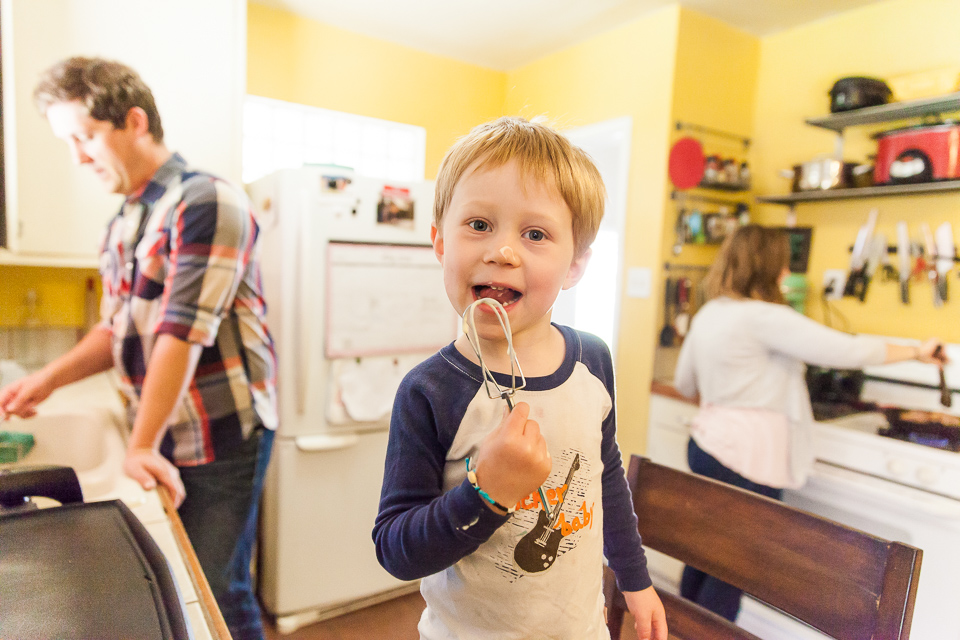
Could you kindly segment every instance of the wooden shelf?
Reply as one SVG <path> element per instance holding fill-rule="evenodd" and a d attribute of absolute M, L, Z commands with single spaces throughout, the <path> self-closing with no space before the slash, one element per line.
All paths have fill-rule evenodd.
<path fill-rule="evenodd" d="M 764 196 L 755 198 L 758 203 L 764 203 L 788 205 L 799 203 L 830 201 L 863 198 L 898 196 L 911 196 L 944 193 L 960 191 L 960 180 L 952 180 L 915 184 L 874 186 L 870 187 L 797 192 L 781 196 Z"/>
<path fill-rule="evenodd" d="M 24 254 L 12 252 L 0 247 L 0 265 L 73 268 L 94 269 L 99 269 L 99 260 L 97 256 L 86 257 L 82 256 L 49 255 L 43 254 Z"/>
<path fill-rule="evenodd" d="M 697 186 L 697 188 L 730 192 L 744 192 L 749 191 L 751 185 L 742 183 L 706 182 L 700 182 Z"/>
<path fill-rule="evenodd" d="M 836 113 L 821 117 L 806 119 L 807 124 L 831 130 L 842 133 L 845 128 L 859 125 L 872 124 L 960 111 L 960 91 L 943 96 L 899 102 Z"/>

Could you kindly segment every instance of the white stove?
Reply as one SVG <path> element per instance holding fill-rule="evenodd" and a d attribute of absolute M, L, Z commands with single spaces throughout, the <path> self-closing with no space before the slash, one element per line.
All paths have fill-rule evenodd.
<path fill-rule="evenodd" d="M 912 545 L 924 551 L 911 635 L 911 640 L 960 640 L 960 610 L 955 603 L 960 591 L 960 555 L 955 550 L 960 537 L 960 452 L 925 444 L 880 435 L 889 425 L 884 412 L 864 412 L 820 422 L 815 426 L 816 465 L 804 488 L 785 492 L 785 502 L 879 536 Z M 960 417 L 960 393 L 953 392 L 951 408 L 941 406 L 937 367 L 914 362 L 868 367 L 860 398 L 862 402 Z M 947 345 L 946 352 L 951 362 L 944 370 L 949 387 L 960 388 L 960 345 Z M 750 620 L 740 620 L 741 626 L 750 627 Z"/>
<path fill-rule="evenodd" d="M 822 463 L 857 472 L 954 499 L 960 501 L 960 453 L 877 435 L 879 431 L 889 425 L 883 413 L 869 412 L 847 416 L 816 424 L 815 451 L 817 460 Z"/>

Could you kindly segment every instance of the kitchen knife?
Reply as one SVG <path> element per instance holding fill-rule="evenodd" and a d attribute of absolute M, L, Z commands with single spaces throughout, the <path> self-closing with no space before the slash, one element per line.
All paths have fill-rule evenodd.
<path fill-rule="evenodd" d="M 861 282 L 857 292 L 857 296 L 862 303 L 865 299 L 867 289 L 869 285 L 887 252 L 887 242 L 885 234 L 880 234 L 874 235 L 869 248 L 866 264 L 861 276 Z"/>
<path fill-rule="evenodd" d="M 904 220 L 897 223 L 897 250 L 900 288 L 901 302 L 905 305 L 909 304 L 909 279 L 912 271 L 911 267 L 910 246 L 908 226 Z"/>
<path fill-rule="evenodd" d="M 860 228 L 851 254 L 850 271 L 844 291 L 844 296 L 855 296 L 862 300 L 865 294 L 865 264 L 870 251 L 873 233 L 879 213 L 878 209 L 873 209 L 869 212 L 867 222 Z"/>
<path fill-rule="evenodd" d="M 937 250 L 931 230 L 927 223 L 921 223 L 920 227 L 924 245 L 924 251 L 926 255 L 926 261 L 929 266 L 927 276 L 933 285 L 934 299 L 934 305 L 938 307 L 943 305 L 943 300 L 940 295 L 941 291 L 939 283 L 939 273 L 935 267 L 937 255 Z"/>
<path fill-rule="evenodd" d="M 950 222 L 944 222 L 937 228 L 935 236 L 935 243 L 937 251 L 937 257 L 935 264 L 938 277 L 939 296 L 941 301 L 947 302 L 947 286 L 948 276 L 954 265 L 954 258 L 956 254 L 956 250 L 952 233 L 952 227 Z"/>

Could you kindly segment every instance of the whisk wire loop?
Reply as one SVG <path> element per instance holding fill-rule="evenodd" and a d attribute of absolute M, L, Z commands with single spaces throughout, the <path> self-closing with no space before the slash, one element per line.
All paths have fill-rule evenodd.
<path fill-rule="evenodd" d="M 463 315 L 463 330 L 478 359 L 484 379 L 484 385 L 488 396 L 492 399 L 502 398 L 507 402 L 508 406 L 512 411 L 513 405 L 512 397 L 516 391 L 525 387 L 526 381 L 513 346 L 511 329 L 507 312 L 497 300 L 490 298 L 481 298 L 469 305 Z M 510 386 L 506 388 L 500 386 L 485 362 L 480 347 L 480 340 L 476 325 L 475 310 L 482 305 L 489 306 L 493 311 L 505 335 L 507 346 L 507 353 L 510 363 Z"/>

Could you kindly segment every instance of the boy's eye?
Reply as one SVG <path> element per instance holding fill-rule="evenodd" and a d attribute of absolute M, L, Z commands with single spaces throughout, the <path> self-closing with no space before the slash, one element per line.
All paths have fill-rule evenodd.
<path fill-rule="evenodd" d="M 482 232 L 489 230 L 489 225 L 486 221 L 480 220 L 471 220 L 468 224 L 473 230 Z"/>
<path fill-rule="evenodd" d="M 543 231 L 538 229 L 535 229 L 527 232 L 526 236 L 531 240 L 535 242 L 539 242 L 546 239 L 546 235 Z"/>

